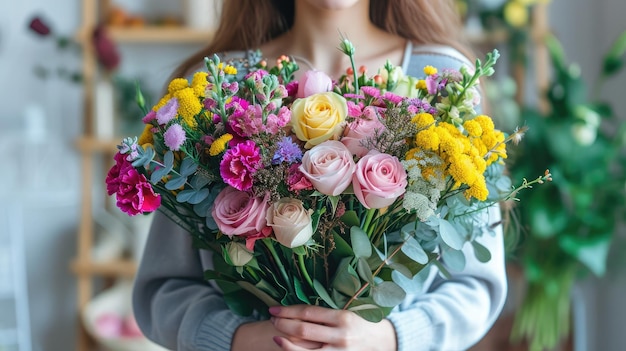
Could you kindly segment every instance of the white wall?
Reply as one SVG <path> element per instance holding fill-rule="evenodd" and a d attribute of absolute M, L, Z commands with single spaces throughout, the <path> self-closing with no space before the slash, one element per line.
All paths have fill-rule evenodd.
<path fill-rule="evenodd" d="M 43 13 L 60 33 L 73 34 L 80 24 L 80 0 L 25 0 L 0 2 L 0 133 L 0 146 L 11 150 L 12 156 L 0 163 L 0 201 L 22 207 L 29 215 L 24 221 L 29 296 L 31 315 L 33 350 L 69 350 L 74 348 L 76 319 L 75 280 L 68 267 L 76 251 L 75 239 L 79 205 L 78 183 L 80 179 L 78 158 L 72 144 L 81 129 L 81 92 L 79 87 L 58 80 L 43 83 L 33 76 L 31 69 L 37 62 L 44 62 L 53 66 L 63 64 L 79 67 L 78 58 L 72 55 L 56 56 L 52 46 L 39 40 L 26 30 L 27 20 L 35 13 Z M 585 78 L 594 80 L 599 67 L 598 54 L 605 51 L 618 33 L 626 28 L 623 18 L 626 13 L 626 0 L 553 0 L 551 11 L 552 27 L 562 41 L 570 61 L 580 63 Z M 626 278 L 619 272 L 610 272 L 607 278 L 599 280 L 591 279 L 582 285 L 586 298 L 586 310 L 589 316 L 587 347 L 576 351 L 621 350 L 623 345 L 623 327 L 626 323 L 626 307 L 621 302 L 626 294 Z M 149 83 L 156 87 L 161 85 L 178 60 L 192 51 L 191 47 L 173 46 L 169 49 L 140 46 L 122 48 L 124 73 L 150 74 Z M 39 147 L 24 148 L 19 143 L 26 106 L 42 106 L 45 112 L 47 133 Z M 621 97 L 626 89 L 625 72 L 606 85 L 603 94 L 612 101 L 617 111 L 624 111 L 626 101 Z M 7 152 L 3 149 L 0 157 L 6 158 Z"/>

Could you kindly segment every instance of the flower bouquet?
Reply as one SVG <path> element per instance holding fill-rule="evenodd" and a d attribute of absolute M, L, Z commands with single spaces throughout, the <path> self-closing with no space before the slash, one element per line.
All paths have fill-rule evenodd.
<path fill-rule="evenodd" d="M 139 138 L 125 138 L 106 179 L 108 194 L 116 194 L 118 207 L 131 216 L 160 209 L 192 235 L 197 247 L 214 251 L 214 269 L 206 272 L 204 278 L 218 282 L 228 306 L 238 313 L 265 312 L 270 305 L 314 304 L 351 310 L 371 321 L 381 320 L 427 277 L 432 265 L 444 273 L 462 270 L 466 261 L 462 248 L 469 241 L 479 261 L 489 261 L 490 251 L 473 239 L 493 231 L 485 216 L 489 206 L 551 176 L 547 174 L 514 189 L 503 172 L 507 141 L 517 140 L 523 130 L 507 135 L 495 129 L 491 118 L 474 112 L 479 100 L 477 84 L 481 77 L 492 75 L 499 54 L 495 51 L 471 68 L 438 71 L 432 66 L 425 67 L 423 78 L 404 76 L 401 69 L 388 63 L 373 77 L 354 67 L 336 82 L 317 70 L 306 72 L 300 80 L 293 79 L 298 64 L 284 55 L 271 68 L 258 53 L 243 60 L 223 62 L 216 56 L 205 59 L 206 71 L 196 72 L 191 80 L 178 78 L 171 81 L 163 98 L 148 111 L 139 91 L 138 102 L 145 112 L 145 130 Z M 340 47 L 353 60 L 354 46 L 344 39 Z"/>

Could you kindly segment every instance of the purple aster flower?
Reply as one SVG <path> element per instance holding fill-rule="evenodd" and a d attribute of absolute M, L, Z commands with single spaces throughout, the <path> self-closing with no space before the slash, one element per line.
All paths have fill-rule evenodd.
<path fill-rule="evenodd" d="M 160 125 L 165 125 L 177 116 L 179 104 L 177 98 L 172 98 L 156 112 L 156 119 Z"/>
<path fill-rule="evenodd" d="M 163 135 L 164 139 L 164 143 L 165 143 L 167 147 L 174 151 L 178 151 L 185 141 L 186 139 L 186 135 L 181 125 L 177 124 L 173 124 L 167 129 Z"/>
<path fill-rule="evenodd" d="M 303 153 L 299 146 L 289 137 L 283 137 L 282 140 L 277 143 L 278 148 L 275 153 L 272 160 L 274 164 L 279 164 L 284 162 L 290 164 L 298 162 L 302 159 Z"/>

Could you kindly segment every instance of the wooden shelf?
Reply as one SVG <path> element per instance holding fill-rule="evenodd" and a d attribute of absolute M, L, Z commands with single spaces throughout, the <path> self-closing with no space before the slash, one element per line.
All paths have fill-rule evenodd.
<path fill-rule="evenodd" d="M 132 27 L 128 28 L 120 27 L 109 27 L 107 30 L 113 40 L 119 43 L 148 43 L 161 44 L 195 44 L 208 43 L 211 39 L 213 35 L 213 31 L 192 29 L 185 27 Z"/>
<path fill-rule="evenodd" d="M 123 259 L 104 262 L 88 261 L 82 261 L 77 259 L 72 262 L 70 266 L 73 272 L 77 275 L 86 275 L 90 276 L 95 275 L 99 275 L 105 277 L 127 277 L 131 278 L 135 275 L 137 267 L 135 262 L 129 259 Z"/>
<path fill-rule="evenodd" d="M 107 140 L 100 139 L 93 137 L 87 136 L 83 136 L 78 138 L 76 142 L 76 147 L 82 152 L 92 153 L 96 152 L 109 153 L 117 153 L 117 146 L 121 143 L 121 139 Z"/>

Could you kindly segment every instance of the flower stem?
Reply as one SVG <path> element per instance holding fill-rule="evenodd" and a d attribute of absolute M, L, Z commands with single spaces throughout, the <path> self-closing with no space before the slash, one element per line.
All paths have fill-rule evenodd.
<path fill-rule="evenodd" d="M 377 209 L 368 209 L 367 212 L 364 223 L 363 223 L 362 227 L 364 231 L 368 234 L 368 238 L 369 238 L 371 234 L 369 228 L 370 225 L 374 214 L 376 210 Z"/>
<path fill-rule="evenodd" d="M 262 239 L 262 241 L 268 249 L 272 256 L 281 273 L 285 283 L 290 292 L 293 292 L 291 282 L 287 273 L 273 245 L 272 240 L 273 239 L 269 239 L 265 238 L 267 239 Z"/>
<path fill-rule="evenodd" d="M 298 257 L 298 261 L 300 268 L 301 271 L 305 279 L 311 288 L 314 289 L 312 280 L 307 271 L 304 260 L 303 255 L 297 255 Z"/>

